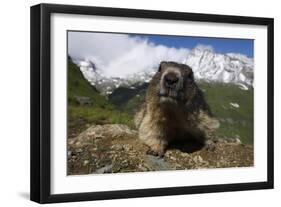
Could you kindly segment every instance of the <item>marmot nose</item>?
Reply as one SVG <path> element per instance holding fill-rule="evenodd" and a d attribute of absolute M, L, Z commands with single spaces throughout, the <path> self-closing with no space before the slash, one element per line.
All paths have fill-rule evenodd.
<path fill-rule="evenodd" d="M 179 79 L 175 73 L 169 73 L 165 75 L 164 79 L 168 86 L 169 84 L 170 86 L 176 84 L 177 83 Z"/>

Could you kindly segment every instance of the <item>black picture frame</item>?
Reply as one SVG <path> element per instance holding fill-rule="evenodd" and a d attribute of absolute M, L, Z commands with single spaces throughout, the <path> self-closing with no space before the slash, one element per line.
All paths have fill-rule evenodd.
<path fill-rule="evenodd" d="M 274 159 L 273 134 L 274 110 L 273 102 L 274 88 L 273 77 L 274 73 L 273 68 L 274 56 L 273 52 L 274 36 L 274 20 L 270 18 L 203 14 L 161 11 L 143 10 L 79 6 L 47 4 L 40 4 L 31 7 L 31 55 L 30 59 L 31 65 L 31 147 L 30 158 L 31 162 L 30 187 L 30 200 L 41 203 L 80 201 L 110 199 L 127 198 L 153 196 L 160 196 L 186 194 L 204 193 L 247 190 L 264 189 L 270 189 L 274 187 Z M 268 106 L 267 110 L 268 114 L 267 121 L 267 181 L 263 182 L 255 182 L 231 184 L 208 185 L 198 186 L 174 187 L 147 189 L 113 191 L 99 192 L 91 192 L 68 194 L 50 194 L 50 172 L 51 168 L 50 157 L 50 151 L 51 147 L 50 138 L 51 123 L 50 104 L 51 97 L 50 84 L 51 77 L 50 64 L 50 15 L 53 13 L 61 13 L 91 15 L 142 18 L 169 20 L 175 20 L 214 23 L 226 23 L 256 25 L 262 25 L 267 26 L 267 61 L 267 66 L 268 80 L 267 91 L 268 95 L 267 100 Z"/>

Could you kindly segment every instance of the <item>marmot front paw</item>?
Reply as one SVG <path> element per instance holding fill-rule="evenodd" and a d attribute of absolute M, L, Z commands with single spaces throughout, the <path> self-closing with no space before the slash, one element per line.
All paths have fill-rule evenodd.
<path fill-rule="evenodd" d="M 146 154 L 155 156 L 162 157 L 164 156 L 164 150 L 157 150 L 150 148 L 149 148 L 146 153 Z"/>

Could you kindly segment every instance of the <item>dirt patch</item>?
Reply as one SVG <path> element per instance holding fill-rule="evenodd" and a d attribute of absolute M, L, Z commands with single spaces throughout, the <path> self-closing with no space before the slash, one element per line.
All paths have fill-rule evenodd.
<path fill-rule="evenodd" d="M 196 169 L 205 168 L 221 168 L 253 166 L 253 147 L 250 145 L 245 145 L 236 139 L 215 139 L 211 148 L 193 145 L 190 143 L 177 143 L 170 146 L 163 158 L 154 157 L 146 154 L 147 146 L 140 142 L 137 138 L 137 131 L 131 130 L 128 126 L 119 124 L 108 124 L 106 125 L 93 125 L 76 137 L 68 139 L 68 150 L 67 154 L 68 166 L 68 175 L 107 173 L 139 172 L 148 171 L 171 170 Z"/>

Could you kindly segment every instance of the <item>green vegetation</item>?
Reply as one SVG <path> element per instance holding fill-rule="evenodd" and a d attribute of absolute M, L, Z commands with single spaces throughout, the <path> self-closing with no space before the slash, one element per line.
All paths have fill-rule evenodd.
<path fill-rule="evenodd" d="M 138 94 L 131 99 L 124 105 L 123 110 L 128 112 L 129 113 L 134 115 L 139 109 L 142 103 L 144 103 L 145 99 L 145 92 L 144 92 L 140 94 Z"/>
<path fill-rule="evenodd" d="M 120 87 L 113 91 L 113 93 L 109 95 L 108 100 L 120 110 L 130 114 L 133 115 L 136 113 L 140 106 L 144 101 L 145 99 L 145 95 L 148 85 L 148 83 L 144 83 L 141 85 L 136 86 L 132 88 L 130 88 Z"/>
<path fill-rule="evenodd" d="M 108 102 L 104 96 L 100 95 L 96 88 L 91 85 L 84 77 L 77 65 L 73 63 L 71 59 L 69 57 L 68 64 L 68 87 L 68 101 L 71 105 L 75 104 L 75 96 L 79 96 L 90 97 L 90 98 L 93 102 L 95 106 L 107 108 L 108 107 L 113 107 L 108 104 Z"/>
<path fill-rule="evenodd" d="M 219 119 L 220 123 L 220 127 L 217 131 L 217 136 L 222 137 L 232 137 L 230 138 L 239 137 L 243 143 L 248 144 L 253 144 L 253 88 L 249 88 L 249 90 L 243 90 L 238 86 L 233 84 L 217 83 L 205 83 L 203 82 L 198 84 L 200 88 L 204 91 L 205 97 L 214 115 Z M 235 107 L 231 105 L 231 103 L 239 105 Z"/>
<path fill-rule="evenodd" d="M 91 85 L 84 77 L 77 66 L 69 58 L 68 65 L 68 136 L 75 136 L 86 128 L 88 124 L 115 124 L 113 123 L 125 124 L 133 128 L 133 115 L 117 110 L 115 106 L 109 102 L 105 96 L 100 95 L 96 88 Z M 76 97 L 86 97 L 90 98 L 92 105 L 81 105 L 76 102 Z"/>

